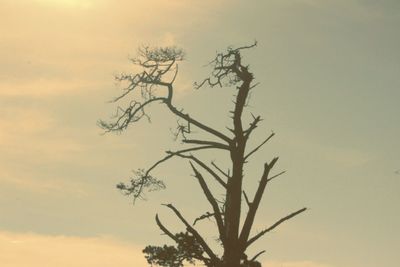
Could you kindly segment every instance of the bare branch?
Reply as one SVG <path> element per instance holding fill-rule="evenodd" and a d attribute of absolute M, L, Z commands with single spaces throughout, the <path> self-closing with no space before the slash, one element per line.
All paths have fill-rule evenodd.
<path fill-rule="evenodd" d="M 275 135 L 275 133 L 271 133 L 261 144 L 256 147 L 251 151 L 244 157 L 244 160 L 246 160 L 254 153 L 258 150 L 266 143 Z"/>
<path fill-rule="evenodd" d="M 200 216 L 194 220 L 193 225 L 194 227 L 195 225 L 198 221 L 199 221 L 212 217 L 216 216 L 215 215 L 214 213 L 206 212 L 206 213 Z"/>
<path fill-rule="evenodd" d="M 121 131 L 127 128 L 130 123 L 136 122 L 145 117 L 149 118 L 144 109 L 148 105 L 157 101 L 164 101 L 164 97 L 155 97 L 142 103 L 132 100 L 128 108 L 124 109 L 120 108 L 117 109 L 117 112 L 114 117 L 118 119 L 114 122 L 106 122 L 102 120 L 98 120 L 98 125 L 107 132 L 116 131 Z M 122 114 L 119 114 L 119 111 L 122 111 Z"/>
<path fill-rule="evenodd" d="M 247 195 L 245 191 L 243 189 L 243 194 L 246 202 L 249 208 L 251 206 L 251 202 L 249 200 Z"/>
<path fill-rule="evenodd" d="M 166 151 L 167 154 L 169 154 L 162 159 L 158 161 L 154 164 L 147 170 L 147 174 L 148 174 L 155 168 L 160 164 L 168 160 L 174 156 L 181 155 L 179 154 L 190 152 L 207 149 L 213 148 L 213 146 L 208 145 L 202 146 L 194 147 L 190 148 L 176 151 Z"/>
<path fill-rule="evenodd" d="M 250 262 L 254 262 L 259 256 L 266 252 L 264 249 L 263 251 L 262 251 L 258 253 L 252 258 L 251 257 Z"/>
<path fill-rule="evenodd" d="M 203 162 L 193 155 L 191 155 L 177 154 L 177 156 L 188 159 L 192 159 L 194 161 L 200 166 L 204 169 L 210 174 L 214 177 L 213 178 L 225 188 L 226 188 L 227 185 L 225 181 L 221 178 L 209 167 Z"/>
<path fill-rule="evenodd" d="M 305 211 L 308 208 L 303 208 L 290 214 L 282 218 L 268 228 L 262 231 L 253 237 L 248 240 L 246 244 L 246 247 L 248 247 L 259 238 L 268 232 L 269 232 L 278 226 L 282 223 Z"/>
<path fill-rule="evenodd" d="M 165 206 L 171 209 L 176 215 L 183 223 L 186 227 L 187 231 L 191 233 L 196 239 L 200 244 L 208 256 L 210 257 L 211 261 L 216 262 L 220 261 L 219 260 L 218 258 L 211 249 L 202 237 L 186 220 L 176 208 L 171 204 L 162 204 Z"/>
<path fill-rule="evenodd" d="M 259 122 L 261 121 L 261 117 L 259 116 L 256 117 L 252 114 L 251 114 L 253 118 L 253 122 L 251 122 L 249 127 L 248 129 L 244 131 L 246 141 L 248 139 L 250 135 L 257 127 Z"/>
<path fill-rule="evenodd" d="M 283 171 L 279 173 L 269 178 L 268 177 L 268 182 L 286 173 L 286 171 Z"/>
<path fill-rule="evenodd" d="M 193 144 L 206 145 L 210 145 L 214 146 L 214 148 L 229 150 L 231 148 L 227 145 L 212 141 L 202 140 L 185 139 L 181 141 L 184 143 Z"/>
<path fill-rule="evenodd" d="M 138 169 L 140 170 L 134 171 L 134 176 L 135 174 L 136 178 L 131 178 L 130 182 L 130 186 L 123 183 L 119 183 L 116 187 L 120 190 L 126 195 L 133 195 L 133 202 L 135 203 L 136 199 L 139 198 L 143 198 L 143 192 L 146 187 L 149 191 L 154 191 L 158 190 L 163 189 L 165 188 L 165 184 L 160 180 L 146 173 L 143 169 Z"/>
<path fill-rule="evenodd" d="M 124 192 L 125 195 L 133 195 L 134 201 L 138 198 L 141 198 L 143 193 L 144 188 L 150 188 L 150 191 L 166 188 L 163 182 L 150 175 L 151 171 L 153 171 L 156 167 L 170 159 L 175 156 L 180 156 L 184 153 L 206 149 L 214 148 L 212 146 L 198 146 L 173 152 L 171 151 L 165 151 L 168 155 L 158 161 L 145 171 L 141 169 L 135 172 L 136 178 L 132 178 L 129 186 L 123 183 L 118 183 L 117 188 Z"/>
<path fill-rule="evenodd" d="M 228 180 L 231 178 L 229 174 L 230 173 L 226 173 L 215 164 L 215 162 L 211 162 L 212 165 L 220 172 L 227 178 L 228 178 Z"/>
<path fill-rule="evenodd" d="M 124 111 L 122 115 L 115 115 L 117 121 L 109 123 L 102 121 L 98 122 L 99 126 L 108 131 L 120 131 L 126 129 L 129 124 L 137 121 L 143 117 L 148 117 L 144 112 L 143 107 L 156 99 L 161 100 L 165 103 L 172 113 L 201 129 L 220 138 L 229 144 L 232 140 L 220 132 L 194 119 L 178 110 L 172 103 L 173 89 L 172 85 L 175 80 L 178 70 L 176 62 L 183 60 L 184 52 L 180 49 L 175 47 L 155 48 L 143 47 L 138 50 L 139 57 L 131 59 L 134 64 L 139 66 L 144 69 L 141 73 L 133 75 L 122 74 L 116 77 L 117 81 L 121 82 L 125 81 L 130 84 L 122 90 L 125 92 L 112 101 L 117 102 L 136 89 L 140 89 L 144 103 L 134 100 L 132 105 L 125 109 L 118 109 Z M 162 97 L 156 97 L 153 93 L 153 87 L 161 86 L 168 89 L 167 95 Z M 172 80 L 168 82 L 162 79 L 173 70 L 176 65 Z"/>
<path fill-rule="evenodd" d="M 173 139 L 176 141 L 180 135 L 182 136 L 183 140 L 186 140 L 186 134 L 190 134 L 191 132 L 190 123 L 186 121 L 187 125 L 181 124 L 178 119 L 177 122 L 178 125 L 176 129 L 177 129 L 175 133 L 173 133 L 175 138 Z"/>
<path fill-rule="evenodd" d="M 244 46 L 234 49 L 230 47 L 226 53 L 217 53 L 216 58 L 209 63 L 213 68 L 213 70 L 210 76 L 199 83 L 195 83 L 195 88 L 198 89 L 206 85 L 212 87 L 217 86 L 221 87 L 224 86 L 231 86 L 236 84 L 242 80 L 244 76 L 242 72 L 246 67 L 241 65 L 240 51 L 242 50 L 251 48 L 257 45 L 257 41 L 253 44 L 248 46 Z"/>
<path fill-rule="evenodd" d="M 223 140 L 229 144 L 233 141 L 228 137 L 222 133 L 198 121 L 193 118 L 188 114 L 186 114 L 180 111 L 174 106 L 173 106 L 171 102 L 171 98 L 170 97 L 166 103 L 169 108 L 174 114 L 199 128 Z M 170 91 L 172 91 L 172 86 L 170 86 Z"/>
<path fill-rule="evenodd" d="M 213 209 L 218 228 L 220 236 L 220 238 L 224 244 L 225 240 L 224 226 L 221 213 L 219 206 L 211 192 L 207 185 L 207 184 L 204 179 L 200 172 L 195 168 L 191 162 L 189 162 L 195 174 L 195 176 L 198 180 L 201 187 L 207 199 L 211 205 Z"/>
<path fill-rule="evenodd" d="M 175 235 L 170 232 L 161 222 L 159 219 L 158 215 L 157 213 L 155 219 L 157 224 L 162 231 L 168 236 L 176 242 L 178 243 L 178 240 Z"/>
<path fill-rule="evenodd" d="M 249 210 L 242 228 L 242 230 L 240 234 L 240 239 L 243 246 L 246 243 L 250 233 L 255 217 L 258 208 L 267 184 L 268 182 L 268 178 L 270 171 L 278 160 L 276 156 L 269 164 L 267 163 L 264 164 L 264 171 L 260 182 L 257 190 L 254 197 L 253 201 L 249 206 Z"/>

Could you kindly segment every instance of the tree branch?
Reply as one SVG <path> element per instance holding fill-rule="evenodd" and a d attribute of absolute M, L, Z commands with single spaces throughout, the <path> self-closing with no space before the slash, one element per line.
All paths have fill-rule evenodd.
<path fill-rule="evenodd" d="M 115 116 L 118 119 L 114 122 L 107 122 L 103 120 L 98 120 L 98 125 L 107 132 L 116 131 L 121 131 L 127 128 L 130 123 L 139 121 L 141 118 L 145 117 L 149 118 L 144 110 L 145 106 L 146 106 L 156 101 L 164 101 L 164 97 L 156 97 L 148 100 L 143 103 L 136 101 L 132 101 L 127 109 L 118 108 Z M 123 111 L 120 116 L 119 111 Z"/>
<path fill-rule="evenodd" d="M 211 261 L 216 262 L 220 261 L 219 260 L 218 258 L 211 249 L 199 233 L 188 223 L 177 209 L 171 204 L 162 204 L 165 206 L 171 209 L 176 215 L 184 224 L 186 227 L 187 231 L 191 233 L 196 239 L 200 244 L 208 256 L 210 257 Z"/>
<path fill-rule="evenodd" d="M 201 150 L 213 148 L 213 146 L 209 145 L 206 145 L 202 146 L 194 147 L 190 148 L 176 151 L 166 151 L 166 152 L 168 155 L 162 159 L 158 161 L 154 164 L 147 170 L 147 174 L 155 168 L 160 164 L 175 156 L 179 156 L 183 153 L 184 153 Z"/>
<path fill-rule="evenodd" d="M 246 141 L 248 139 L 250 135 L 257 127 L 259 122 L 261 121 L 261 117 L 259 116 L 256 117 L 252 114 L 251 114 L 253 118 L 253 122 L 251 123 L 250 124 L 249 128 L 244 131 Z"/>
<path fill-rule="evenodd" d="M 137 88 L 141 90 L 141 94 L 145 101 L 142 105 L 139 101 L 134 101 L 135 105 L 128 107 L 122 116 L 117 116 L 117 122 L 109 123 L 103 121 L 99 121 L 99 125 L 106 130 L 124 130 L 132 122 L 136 122 L 144 116 L 144 113 L 136 118 L 134 115 L 143 110 L 143 105 L 146 105 L 154 99 L 161 100 L 165 103 L 172 113 L 201 129 L 223 140 L 229 144 L 232 140 L 222 133 L 194 119 L 178 110 L 172 103 L 173 91 L 173 86 L 178 70 L 176 62 L 183 60 L 184 54 L 182 50 L 175 47 L 155 48 L 143 47 L 138 50 L 139 57 L 131 59 L 134 64 L 143 68 L 142 72 L 134 75 L 128 74 L 122 74 L 115 79 L 120 82 L 126 81 L 130 84 L 122 90 L 126 91 L 112 101 L 115 102 L 119 101 Z M 167 96 L 161 97 L 155 97 L 153 91 L 153 86 L 159 86 L 166 87 L 168 91 Z M 166 75 L 172 71 L 174 66 L 176 66 L 171 82 L 167 82 L 162 80 Z M 123 123 L 120 125 L 121 119 Z"/>
<path fill-rule="evenodd" d="M 178 240 L 175 235 L 170 232 L 161 222 L 159 219 L 158 215 L 157 213 L 155 219 L 157 224 L 159 227 L 163 232 L 177 243 L 178 243 Z"/>
<path fill-rule="evenodd" d="M 254 262 L 259 256 L 266 252 L 264 249 L 263 251 L 262 251 L 258 253 L 252 258 L 251 257 L 250 262 Z"/>
<path fill-rule="evenodd" d="M 194 220 L 193 225 L 194 227 L 195 225 L 198 221 L 199 221 L 215 216 L 215 214 L 214 213 L 206 212 L 206 213 L 200 216 Z"/>
<path fill-rule="evenodd" d="M 269 178 L 268 177 L 268 182 L 286 173 L 286 171 L 283 171 L 279 173 Z"/>
<path fill-rule="evenodd" d="M 181 141 L 184 143 L 192 144 L 205 145 L 211 145 L 215 147 L 213 148 L 229 150 L 231 148 L 227 145 L 212 141 L 202 140 L 184 139 Z"/>
<path fill-rule="evenodd" d="M 246 247 L 248 247 L 259 238 L 268 232 L 272 230 L 278 226 L 285 221 L 290 219 L 299 214 L 307 210 L 307 208 L 303 208 L 290 214 L 282 218 L 268 228 L 262 231 L 253 237 L 248 240 L 246 244 Z"/>
<path fill-rule="evenodd" d="M 156 168 L 159 165 L 165 162 L 175 156 L 180 156 L 184 153 L 201 150 L 206 149 L 213 148 L 213 146 L 207 145 L 205 146 L 199 146 L 181 150 L 175 152 L 167 151 L 166 152 L 168 155 L 158 161 L 151 166 L 147 171 L 141 170 L 137 171 L 136 173 L 138 177 L 134 179 L 133 177 L 131 180 L 131 184 L 132 185 L 128 186 L 123 183 L 117 184 L 117 188 L 123 191 L 125 191 L 125 195 L 129 195 L 133 194 L 134 200 L 141 197 L 143 191 L 145 187 L 149 187 L 153 185 L 157 186 L 160 188 L 166 188 L 162 181 L 158 180 L 150 175 L 150 172 Z"/>
<path fill-rule="evenodd" d="M 249 210 L 246 217 L 242 230 L 240 234 L 240 241 L 243 246 L 247 241 L 255 218 L 255 216 L 267 184 L 268 182 L 268 178 L 270 171 L 278 160 L 276 156 L 269 164 L 267 163 L 264 164 L 264 171 L 256 193 L 252 202 L 249 206 Z"/>
<path fill-rule="evenodd" d="M 246 202 L 249 208 L 250 208 L 251 204 L 252 204 L 249 200 L 247 195 L 245 191 L 243 189 L 243 194 Z"/>
<path fill-rule="evenodd" d="M 206 183 L 203 177 L 199 171 L 195 168 L 191 162 L 189 162 L 195 174 L 195 176 L 198 180 L 201 187 L 207 199 L 211 205 L 213 209 L 219 232 L 221 241 L 224 243 L 225 241 L 224 224 L 222 218 L 221 212 L 219 206 L 211 192 Z"/>
<path fill-rule="evenodd" d="M 214 177 L 213 178 L 225 188 L 226 188 L 227 185 L 225 181 L 221 178 L 209 167 L 203 162 L 193 155 L 189 155 L 177 154 L 177 156 L 188 159 L 192 159 L 194 161 L 200 166 L 204 169 L 210 174 Z"/>
<path fill-rule="evenodd" d="M 244 157 L 244 160 L 246 160 L 254 153 L 258 150 L 266 143 L 275 135 L 275 133 L 271 133 L 261 144 L 256 147 L 251 151 Z"/>
<path fill-rule="evenodd" d="M 173 106 L 171 102 L 171 98 L 168 99 L 170 100 L 166 101 L 166 103 L 169 108 L 174 114 L 190 123 L 207 132 L 223 140 L 229 144 L 233 141 L 228 137 L 222 133 L 192 118 L 189 114 L 185 114 L 180 111 L 174 106 Z M 170 84 L 170 91 L 172 91 L 172 87 Z"/>
<path fill-rule="evenodd" d="M 211 162 L 212 165 L 221 173 L 229 180 L 231 178 L 229 174 L 230 173 L 226 173 L 220 168 L 214 163 L 216 162 Z"/>

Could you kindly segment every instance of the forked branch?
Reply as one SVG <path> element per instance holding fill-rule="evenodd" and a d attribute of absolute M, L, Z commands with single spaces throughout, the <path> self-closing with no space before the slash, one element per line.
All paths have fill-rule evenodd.
<path fill-rule="evenodd" d="M 223 140 L 229 144 L 232 140 L 222 133 L 204 124 L 179 110 L 172 104 L 173 90 L 173 85 L 178 71 L 177 62 L 182 61 L 184 57 L 184 52 L 180 49 L 175 47 L 155 48 L 144 47 L 139 49 L 137 58 L 131 59 L 132 62 L 144 70 L 137 74 L 122 74 L 116 77 L 117 82 L 127 82 L 128 86 L 123 89 L 123 93 L 112 101 L 116 102 L 139 90 L 143 100 L 132 100 L 130 105 L 126 108 L 119 107 L 114 117 L 115 121 L 111 122 L 100 120 L 97 124 L 107 132 L 112 131 L 121 131 L 126 129 L 130 124 L 138 121 L 144 117 L 150 118 L 144 111 L 144 107 L 155 101 L 162 101 L 169 109 L 172 113 L 206 132 L 215 136 Z M 157 92 L 160 87 L 167 90 L 166 94 L 161 95 Z M 171 71 L 173 76 L 171 80 L 169 78 Z"/>
<path fill-rule="evenodd" d="M 241 59 L 240 54 L 241 50 L 249 49 L 255 47 L 257 44 L 256 40 L 252 45 L 239 47 L 234 49 L 230 47 L 226 53 L 217 53 L 216 58 L 209 63 L 213 68 L 213 70 L 210 76 L 199 83 L 195 83 L 195 88 L 199 89 L 205 85 L 212 87 L 217 86 L 221 87 L 224 86 L 230 86 L 235 85 L 243 79 L 242 72 L 246 67 L 241 65 Z"/>
<path fill-rule="evenodd" d="M 257 116 L 257 117 L 252 114 L 251 114 L 253 118 L 253 122 L 251 122 L 249 128 L 244 131 L 246 141 L 250 136 L 253 131 L 258 127 L 258 123 L 261 121 L 261 117 L 259 116 Z"/>
<path fill-rule="evenodd" d="M 276 157 L 269 163 L 265 163 L 264 166 L 264 171 L 260 182 L 252 202 L 248 202 L 249 206 L 249 210 L 248 212 L 240 234 L 240 239 L 243 246 L 247 241 L 251 230 L 251 229 L 253 225 L 256 213 L 268 182 L 268 177 L 271 170 L 277 161 L 279 159 Z"/>

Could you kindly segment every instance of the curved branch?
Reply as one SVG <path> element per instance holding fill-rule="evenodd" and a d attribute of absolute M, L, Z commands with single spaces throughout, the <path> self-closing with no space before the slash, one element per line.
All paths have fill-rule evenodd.
<path fill-rule="evenodd" d="M 165 101 L 165 97 L 156 97 L 146 101 L 142 103 L 136 101 L 132 101 L 129 107 L 124 110 L 121 108 L 117 109 L 123 111 L 123 115 L 116 114 L 117 120 L 114 122 L 109 123 L 102 120 L 98 120 L 98 125 L 102 128 L 107 132 L 116 131 L 121 131 L 127 128 L 130 123 L 139 121 L 142 117 L 148 117 L 144 110 L 144 107 L 154 102 L 159 101 Z"/>
<path fill-rule="evenodd" d="M 214 148 L 211 146 L 197 146 L 199 147 L 194 147 L 173 152 L 169 151 L 166 152 L 168 155 L 153 164 L 150 168 L 145 171 L 141 169 L 135 172 L 137 178 L 131 180 L 131 184 L 132 185 L 128 186 L 123 183 L 117 184 L 117 188 L 123 191 L 125 195 L 133 195 L 134 201 L 142 196 L 144 188 L 151 188 L 151 187 L 155 190 L 161 188 L 166 188 L 163 182 L 150 175 L 150 172 L 156 168 L 159 165 L 165 162 L 175 156 L 180 155 L 183 153 L 205 149 Z"/>
<path fill-rule="evenodd" d="M 198 121 L 193 118 L 188 114 L 185 114 L 177 109 L 176 107 L 172 105 L 171 100 L 172 97 L 169 96 L 167 101 L 166 102 L 166 103 L 168 107 L 174 114 L 201 129 L 223 140 L 229 144 L 233 141 L 228 137 L 222 133 Z M 172 87 L 170 84 L 170 90 L 172 93 Z"/>
<path fill-rule="evenodd" d="M 261 251 L 255 255 L 255 256 L 250 259 L 250 262 L 254 262 L 259 256 L 266 252 L 264 249 L 263 251 Z"/>
<path fill-rule="evenodd" d="M 194 220 L 193 225 L 194 227 L 195 225 L 198 221 L 199 221 L 212 217 L 216 216 L 215 215 L 214 213 L 206 212 L 206 213 L 200 216 Z"/>
<path fill-rule="evenodd" d="M 162 159 L 158 161 L 149 168 L 146 173 L 148 174 L 155 168 L 160 164 L 166 161 L 175 156 L 179 156 L 180 154 L 189 152 L 196 151 L 200 150 L 213 148 L 213 146 L 209 145 L 206 145 L 202 146 L 194 147 L 190 148 L 176 151 L 166 151 L 167 154 L 169 154 Z"/>
<path fill-rule="evenodd" d="M 177 243 L 178 243 L 178 240 L 175 235 L 170 232 L 161 222 L 159 219 L 158 215 L 157 213 L 155 219 L 157 224 L 159 227 L 163 232 Z"/>

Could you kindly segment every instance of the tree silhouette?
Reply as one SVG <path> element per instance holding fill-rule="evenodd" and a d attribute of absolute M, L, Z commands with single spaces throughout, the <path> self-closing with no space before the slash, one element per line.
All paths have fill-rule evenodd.
<path fill-rule="evenodd" d="M 273 137 L 274 133 L 268 136 L 254 148 L 247 148 L 248 141 L 261 121 L 261 116 L 252 116 L 252 120 L 245 127 L 243 116 L 249 97 L 249 93 L 258 84 L 254 84 L 254 77 L 248 66 L 242 63 L 242 52 L 257 45 L 256 44 L 235 48 L 229 47 L 224 53 L 218 53 L 210 63 L 212 70 L 210 76 L 195 85 L 196 90 L 203 87 L 235 87 L 236 92 L 232 116 L 233 127 L 226 129 L 227 133 L 217 130 L 180 109 L 173 103 L 174 83 L 178 73 L 178 63 L 184 59 L 184 52 L 177 47 L 155 48 L 144 47 L 139 49 L 138 56 L 131 62 L 142 69 L 137 74 L 122 74 L 115 78 L 119 81 L 128 83 L 122 94 L 115 98 L 114 103 L 124 99 L 129 100 L 125 107 L 118 107 L 116 114 L 111 122 L 99 121 L 99 125 L 107 131 L 123 131 L 131 124 L 144 118 L 151 119 L 146 111 L 151 104 L 156 102 L 164 104 L 171 113 L 177 117 L 178 125 L 174 138 L 181 139 L 183 148 L 176 151 L 167 151 L 165 156 L 146 169 L 138 170 L 128 184 L 122 183 L 116 186 L 125 194 L 136 199 L 141 198 L 146 190 L 154 190 L 164 188 L 164 183 L 152 175 L 152 171 L 161 164 L 175 157 L 187 160 L 200 187 L 211 207 L 212 211 L 199 216 L 193 225 L 187 221 L 178 209 L 172 204 L 165 204 L 185 226 L 186 231 L 176 234 L 171 233 L 162 223 L 157 214 L 156 222 L 162 232 L 175 241 L 176 246 L 147 246 L 144 250 L 148 263 L 164 266 L 183 266 L 184 262 L 194 263 L 201 262 L 208 266 L 219 267 L 262 266 L 256 259 L 263 251 L 249 259 L 245 251 L 256 241 L 282 223 L 305 211 L 303 208 L 289 214 L 255 235 L 251 235 L 254 220 L 266 187 L 271 181 L 284 173 L 270 174 L 277 161 L 277 157 L 265 163 L 258 187 L 252 199 L 245 192 L 243 186 L 245 165 L 254 154 Z M 222 247 L 223 255 L 218 255 L 195 227 L 195 223 L 206 218 L 213 219 L 216 223 L 219 235 L 218 242 Z M 199 152 L 219 150 L 225 152 L 230 160 L 230 169 L 227 173 L 213 161 L 209 164 L 198 156 Z M 215 197 L 208 178 L 214 179 L 225 193 L 222 201 Z M 194 139 L 192 129 L 196 129 L 208 137 L 203 139 Z M 246 205 L 247 213 L 242 215 L 242 205 Z"/>

